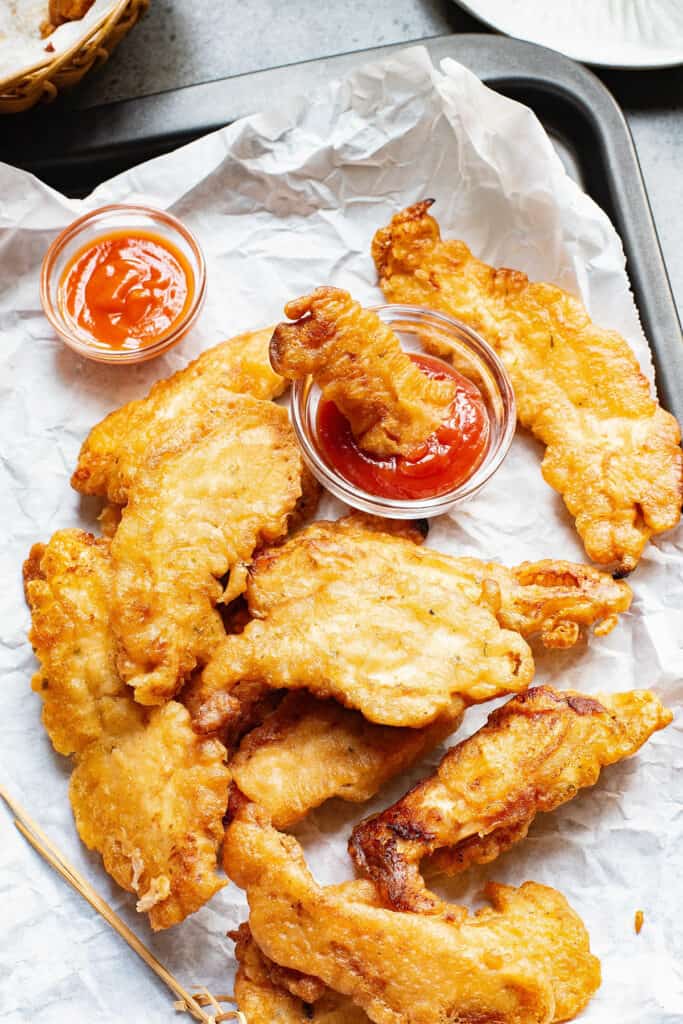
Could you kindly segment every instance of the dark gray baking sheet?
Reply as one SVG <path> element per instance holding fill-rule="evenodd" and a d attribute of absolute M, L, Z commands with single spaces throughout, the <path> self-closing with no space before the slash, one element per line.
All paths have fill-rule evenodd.
<path fill-rule="evenodd" d="M 611 217 L 624 243 L 628 269 L 643 326 L 653 349 L 658 387 L 663 404 L 683 422 L 683 346 L 681 330 L 633 142 L 626 121 L 610 93 L 591 72 L 554 52 L 520 41 L 489 35 L 452 35 L 423 41 L 435 62 L 448 56 L 460 61 L 493 88 L 530 106 L 543 122 L 568 170 Z M 216 129 L 244 115 L 269 108 L 296 94 L 310 94 L 316 87 L 367 62 L 405 47 L 401 44 L 241 75 L 133 100 L 92 108 L 79 109 L 77 93 L 51 109 L 34 111 L 2 123 L 0 159 L 28 169 L 66 194 L 82 195 L 113 174 Z"/>

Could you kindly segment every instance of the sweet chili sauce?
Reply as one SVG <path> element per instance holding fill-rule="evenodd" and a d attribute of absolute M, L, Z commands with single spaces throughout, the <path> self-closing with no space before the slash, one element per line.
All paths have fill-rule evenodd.
<path fill-rule="evenodd" d="M 357 444 L 348 421 L 332 401 L 321 399 L 317 413 L 317 436 L 322 455 L 348 481 L 366 492 L 391 499 L 408 500 L 436 497 L 452 490 L 471 476 L 486 454 L 489 435 L 489 416 L 479 389 L 449 365 L 434 357 L 411 353 L 411 358 L 427 376 L 437 379 L 450 379 L 456 383 L 456 393 L 446 417 L 439 428 L 409 456 L 377 456 L 364 451 Z"/>
<path fill-rule="evenodd" d="M 118 230 L 94 239 L 81 248 L 67 264 L 59 284 L 58 300 L 64 317 L 90 336 L 93 345 L 99 349 L 133 350 L 143 349 L 167 337 L 183 318 L 192 302 L 195 285 L 193 272 L 187 259 L 175 245 L 160 234 L 141 230 Z"/>

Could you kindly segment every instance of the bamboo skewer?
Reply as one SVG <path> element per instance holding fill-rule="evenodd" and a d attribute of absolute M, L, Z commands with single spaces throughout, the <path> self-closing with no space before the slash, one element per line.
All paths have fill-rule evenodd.
<path fill-rule="evenodd" d="M 195 1019 L 207 1024 L 216 1024 L 220 1021 L 235 1020 L 243 1024 L 247 1024 L 246 1019 L 240 1011 L 223 1011 L 217 1000 L 206 990 L 197 998 L 190 994 L 172 974 L 160 963 L 116 913 L 99 895 L 86 880 L 62 855 L 49 838 L 16 801 L 10 797 L 5 787 L 0 785 L 0 796 L 14 815 L 14 824 L 30 844 L 108 923 L 155 973 L 179 998 L 174 1008 L 187 1010 Z M 218 1011 L 218 1015 L 205 1013 L 200 1002 Z"/>

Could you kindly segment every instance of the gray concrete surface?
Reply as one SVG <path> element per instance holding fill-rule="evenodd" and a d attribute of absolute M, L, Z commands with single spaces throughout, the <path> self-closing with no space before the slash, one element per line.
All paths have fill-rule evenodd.
<path fill-rule="evenodd" d="M 91 85 L 94 102 L 110 101 L 299 61 L 457 31 L 480 31 L 479 23 L 448 0 L 301 0 L 287 3 L 270 0 L 152 0 L 148 16 L 122 45 L 120 53 Z"/>

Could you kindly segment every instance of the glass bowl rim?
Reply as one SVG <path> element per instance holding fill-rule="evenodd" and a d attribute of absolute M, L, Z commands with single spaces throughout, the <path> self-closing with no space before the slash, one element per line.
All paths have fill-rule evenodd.
<path fill-rule="evenodd" d="M 60 340 L 78 354 L 97 362 L 106 363 L 110 365 L 140 363 L 158 356 L 176 345 L 192 327 L 200 313 L 206 296 L 207 282 L 206 261 L 200 244 L 194 232 L 179 219 L 167 211 L 147 204 L 137 203 L 112 203 L 98 207 L 79 216 L 60 231 L 50 244 L 42 260 L 40 275 L 40 297 L 44 313 Z M 173 229 L 189 246 L 195 264 L 192 268 L 195 278 L 195 291 L 189 308 L 171 331 L 161 339 L 144 348 L 131 350 L 99 350 L 83 341 L 71 331 L 52 301 L 50 294 L 51 279 L 57 259 L 66 245 L 78 237 L 86 226 L 111 213 L 142 214 Z"/>
<path fill-rule="evenodd" d="M 509 375 L 499 356 L 488 342 L 468 325 L 442 312 L 415 305 L 389 303 L 367 307 L 373 312 L 394 317 L 389 323 L 412 317 L 414 323 L 431 319 L 448 334 L 457 333 L 459 343 L 463 343 L 486 364 L 503 403 L 503 419 L 499 441 L 494 451 L 488 453 L 472 475 L 452 490 L 431 498 L 405 499 L 392 499 L 373 494 L 354 485 L 324 461 L 310 438 L 304 419 L 313 381 L 310 375 L 293 382 L 290 399 L 290 413 L 296 436 L 307 464 L 320 483 L 338 498 L 352 507 L 387 518 L 411 519 L 430 518 L 447 512 L 456 504 L 478 492 L 491 478 L 500 467 L 508 452 L 516 429 L 517 418 L 515 397 Z"/>

